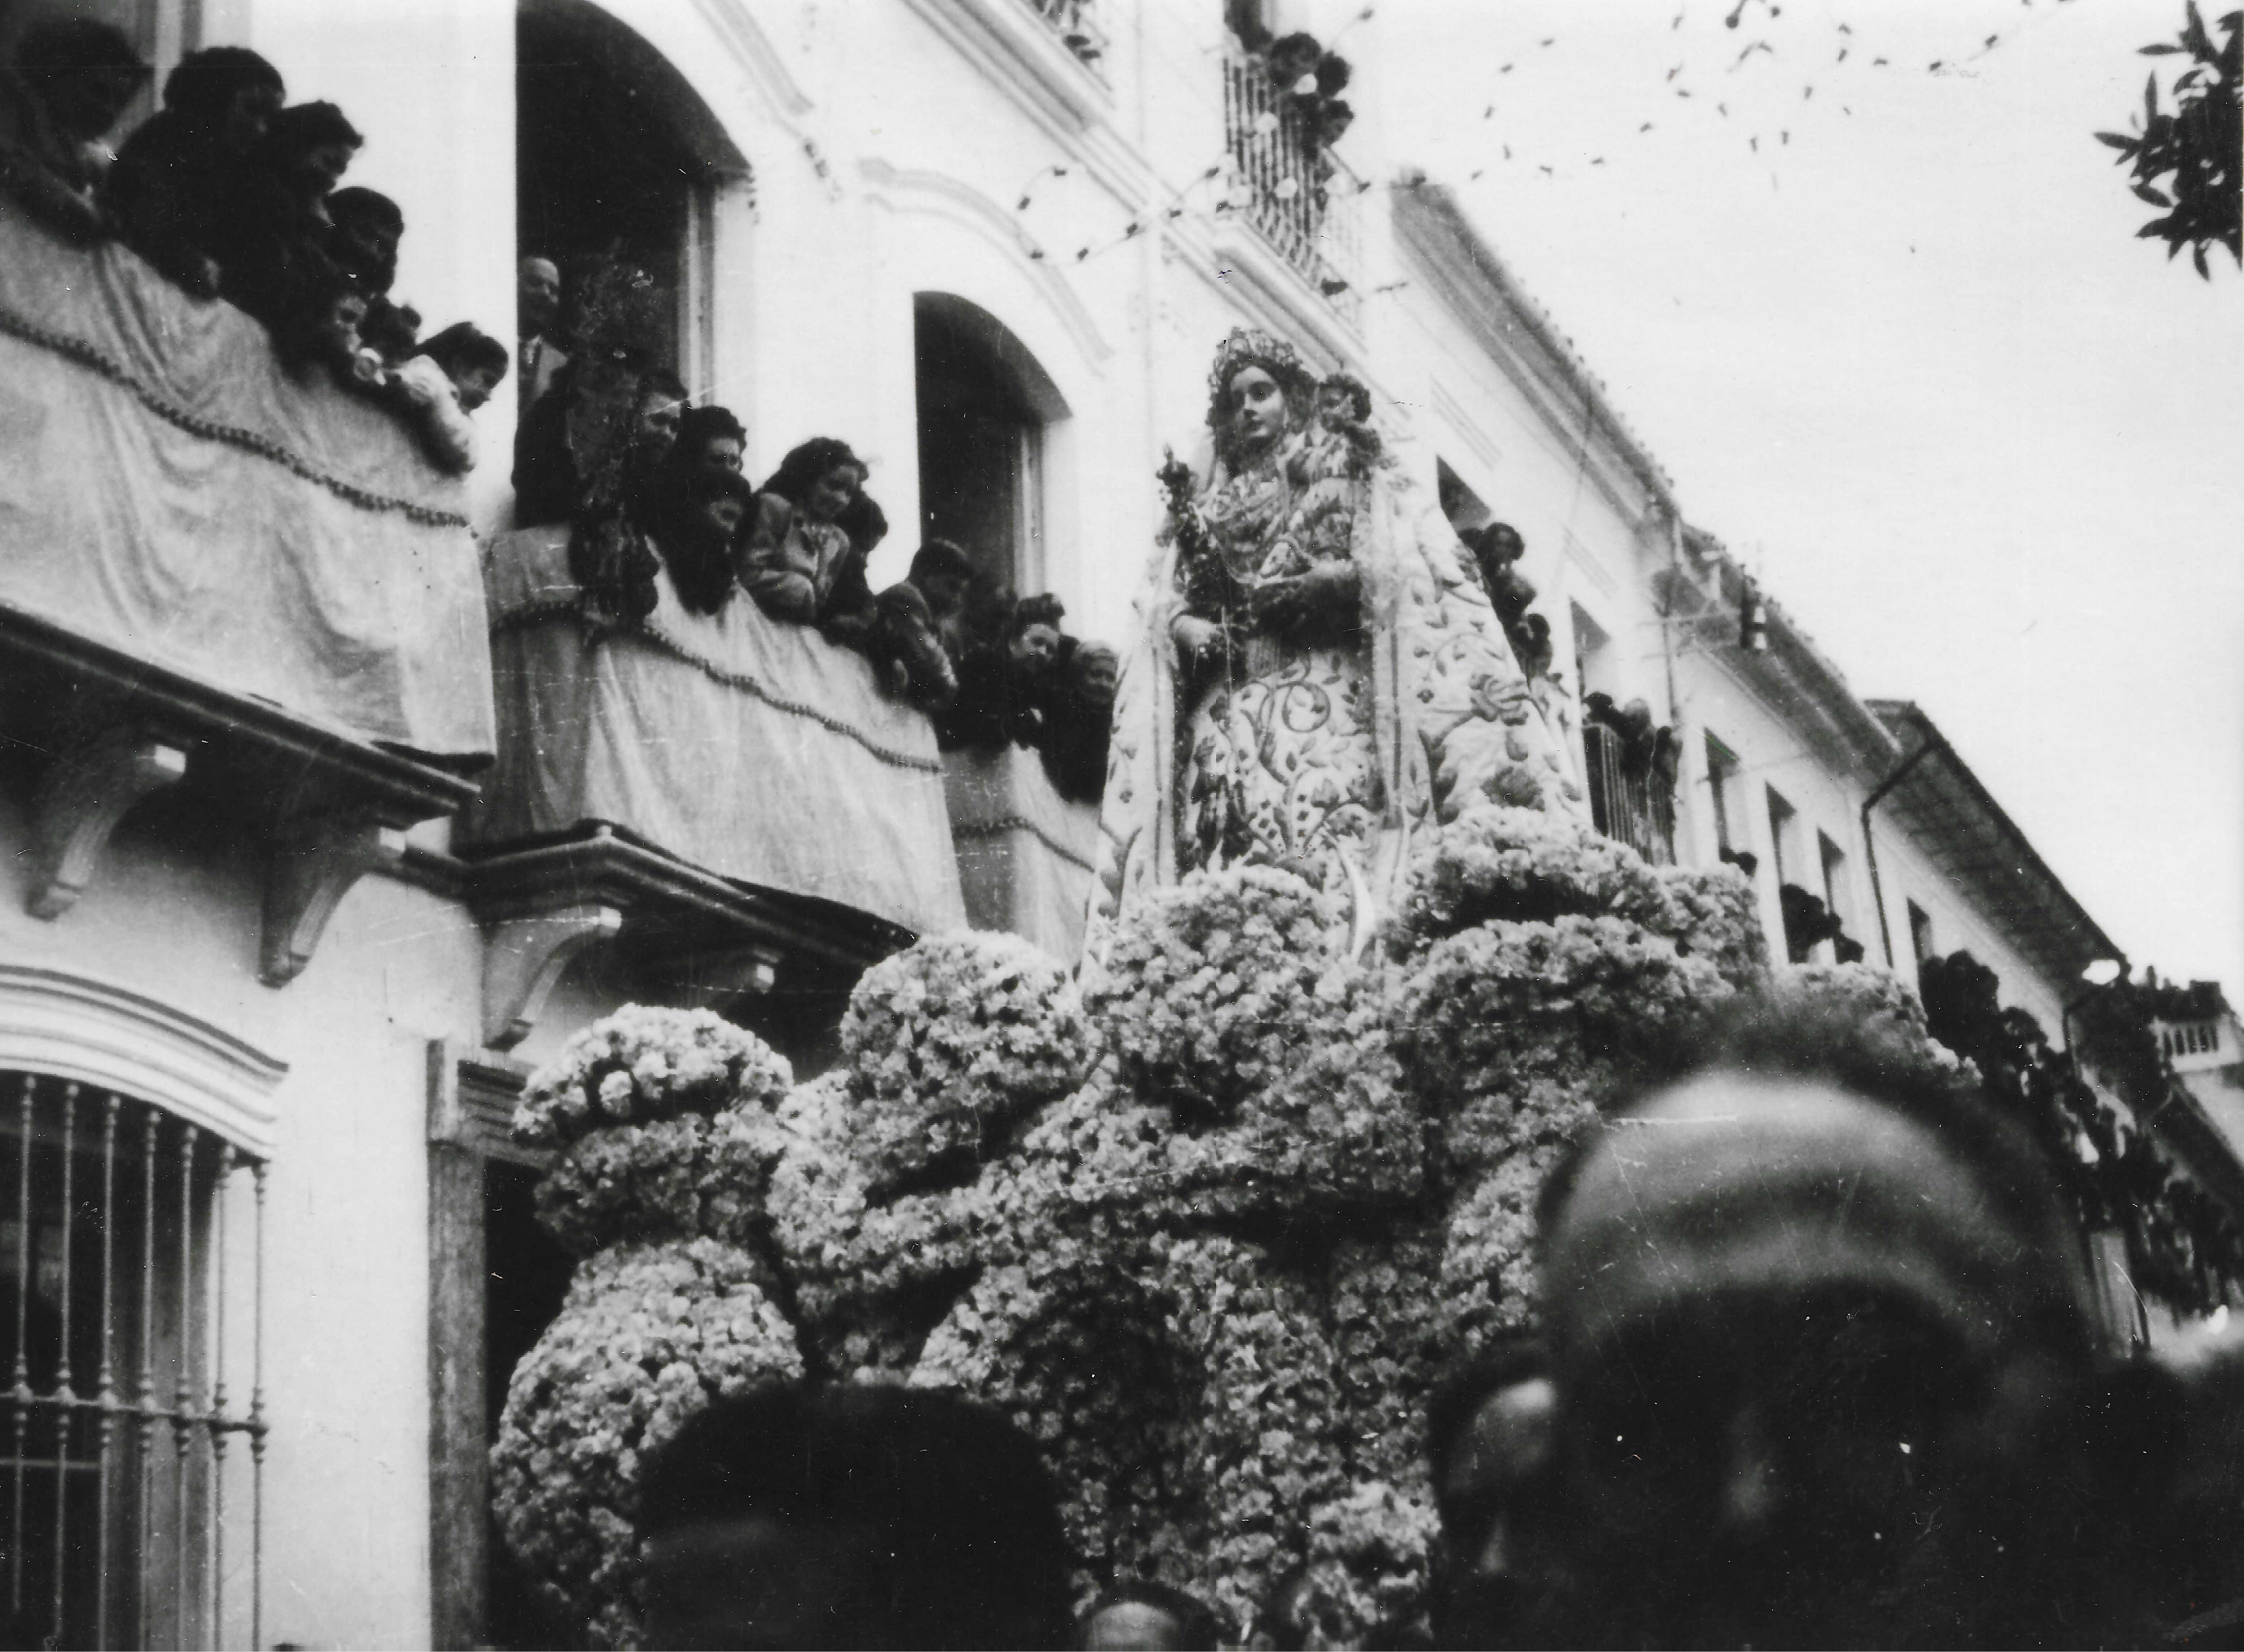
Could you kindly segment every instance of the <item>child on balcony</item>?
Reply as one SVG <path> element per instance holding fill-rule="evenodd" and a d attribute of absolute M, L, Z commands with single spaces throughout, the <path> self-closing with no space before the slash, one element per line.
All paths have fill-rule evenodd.
<path fill-rule="evenodd" d="M 187 54 L 165 81 L 165 110 L 142 125 L 126 140 L 104 185 L 105 206 L 128 245 L 193 296 L 215 298 L 220 284 L 220 249 L 225 240 L 223 221 L 233 192 L 285 102 L 282 77 L 262 57 L 243 47 L 216 46 Z"/>
<path fill-rule="evenodd" d="M 35 26 L 18 44 L 12 64 L 0 69 L 0 185 L 35 217 L 70 239 L 88 244 L 109 233 L 109 224 L 98 203 L 97 188 L 113 158 L 101 142 L 151 72 L 123 35 L 110 25 L 85 19 L 63 19 Z"/>
<path fill-rule="evenodd" d="M 761 490 L 736 562 L 740 583 L 772 617 L 809 625 L 855 612 L 861 605 L 845 576 L 855 570 L 857 585 L 862 583 L 862 554 L 841 519 L 858 506 L 868 469 L 844 442 L 819 436 L 792 449 Z"/>
<path fill-rule="evenodd" d="M 382 384 L 407 416 L 416 423 L 431 459 L 442 468 L 458 475 L 472 469 L 477 462 L 476 432 L 469 416 L 486 402 L 508 371 L 511 354 L 505 346 L 466 321 L 446 327 L 399 367 L 387 373 Z"/>

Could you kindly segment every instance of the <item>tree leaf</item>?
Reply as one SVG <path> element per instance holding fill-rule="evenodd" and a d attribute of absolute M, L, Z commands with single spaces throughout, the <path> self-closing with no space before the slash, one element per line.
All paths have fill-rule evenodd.
<path fill-rule="evenodd" d="M 2193 246 L 2192 249 L 2193 261 L 2197 271 L 2202 279 L 2210 281 L 2209 271 L 2203 244 L 2200 243 Z"/>
<path fill-rule="evenodd" d="M 2180 45 L 2161 43 L 2153 44 L 2139 49 L 2139 55 L 2154 56 L 2180 54 L 2184 49 Z"/>
<path fill-rule="evenodd" d="M 2099 142 L 2121 152 L 2123 155 L 2132 155 L 2139 146 L 2139 140 L 2114 133 L 2100 131 L 2093 134 Z"/>
<path fill-rule="evenodd" d="M 2171 208 L 2173 205 L 2172 199 L 2158 190 L 2146 184 L 2138 183 L 2132 186 L 2132 192 L 2139 199 L 2151 205 L 2164 208 Z"/>

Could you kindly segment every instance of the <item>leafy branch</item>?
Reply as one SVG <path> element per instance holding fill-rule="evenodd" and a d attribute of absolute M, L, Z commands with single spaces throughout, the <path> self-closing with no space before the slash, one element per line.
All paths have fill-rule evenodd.
<path fill-rule="evenodd" d="M 2132 193 L 2165 214 L 2142 226 L 2137 236 L 2165 239 L 2170 260 L 2187 244 L 2200 276 L 2210 280 L 2206 248 L 2218 242 L 2244 266 L 2244 233 L 2240 233 L 2240 212 L 2244 212 L 2244 180 L 2240 180 L 2240 150 L 2244 150 L 2244 87 L 2240 87 L 2240 47 L 2244 47 L 2244 12 L 2231 12 L 2219 20 L 2225 37 L 2217 46 L 2207 30 L 2194 0 L 2187 0 L 2186 25 L 2175 43 L 2156 43 L 2140 50 L 2145 57 L 2187 56 L 2192 64 L 2173 81 L 2172 112 L 2161 109 L 2156 70 L 2147 78 L 2141 116 L 2131 118 L 2132 134 L 2097 132 L 2098 140 L 2118 152 L 2120 163 L 2132 162 Z"/>

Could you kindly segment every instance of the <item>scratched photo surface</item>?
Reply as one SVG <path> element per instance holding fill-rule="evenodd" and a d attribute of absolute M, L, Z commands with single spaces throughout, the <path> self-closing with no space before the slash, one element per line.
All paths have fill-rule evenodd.
<path fill-rule="evenodd" d="M 2238 13 L 2146 0 L 0 0 L 0 1587 L 6 1645 L 275 1647 L 2234 1645 L 2244 1600 L 2244 389 Z"/>

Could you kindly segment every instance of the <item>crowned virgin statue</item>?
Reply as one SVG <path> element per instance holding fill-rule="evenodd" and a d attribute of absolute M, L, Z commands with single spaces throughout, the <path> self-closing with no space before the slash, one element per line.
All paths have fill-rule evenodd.
<path fill-rule="evenodd" d="M 1209 384 L 1213 457 L 1202 476 L 1173 460 L 1163 470 L 1170 516 L 1138 604 L 1137 637 L 1120 678 L 1101 826 L 1108 860 L 1095 899 L 1093 934 L 1146 890 L 1201 869 L 1266 864 L 1348 900 L 1359 945 L 1396 900 L 1413 836 L 1479 802 L 1583 813 L 1583 801 L 1489 599 L 1437 503 L 1383 449 L 1362 385 L 1340 375 L 1321 382 L 1289 345 L 1257 332 L 1234 330 L 1219 349 Z"/>

